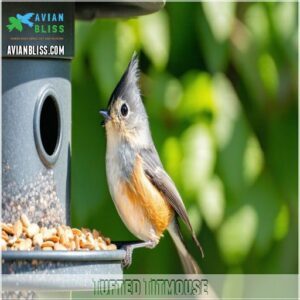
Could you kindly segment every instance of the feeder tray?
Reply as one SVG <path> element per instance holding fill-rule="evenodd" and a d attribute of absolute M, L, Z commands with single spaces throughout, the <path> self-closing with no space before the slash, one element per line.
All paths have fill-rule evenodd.
<path fill-rule="evenodd" d="M 16 288 L 24 290 L 61 290 L 65 291 L 76 290 L 86 290 L 92 288 L 91 281 L 87 282 L 83 280 L 82 275 L 87 274 L 91 274 L 98 275 L 102 274 L 109 275 L 118 275 L 122 274 L 122 270 L 121 263 L 125 256 L 126 250 L 116 250 L 114 251 L 3 251 L 2 258 L 5 262 L 2 266 L 2 270 L 3 276 L 2 281 L 3 287 L 7 290 L 15 290 Z M 29 281 L 27 276 L 14 277 L 10 275 L 13 270 L 13 274 L 24 275 L 34 275 L 34 280 Z M 67 280 L 68 275 L 73 279 L 76 274 L 79 280 Z M 64 275 L 63 277 L 55 276 L 56 275 Z M 48 275 L 51 275 L 50 280 Z"/>

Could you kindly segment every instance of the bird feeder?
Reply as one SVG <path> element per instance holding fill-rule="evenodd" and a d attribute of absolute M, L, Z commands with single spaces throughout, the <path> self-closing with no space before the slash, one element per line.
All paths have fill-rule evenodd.
<path fill-rule="evenodd" d="M 70 75 L 71 61 L 74 54 L 74 18 L 88 20 L 96 18 L 139 16 L 157 11 L 164 5 L 163 1 L 156 2 L 68 3 L 55 2 L 49 3 L 37 3 L 7 2 L 2 4 L 2 147 L 2 221 L 12 223 L 23 213 L 29 217 L 31 222 L 38 223 L 42 226 L 53 226 L 70 223 L 71 116 L 71 79 Z M 125 255 L 125 250 L 119 249 L 114 251 L 54 251 L 50 254 L 45 251 L 3 251 L 2 256 L 3 288 L 17 288 L 6 274 L 40 274 L 38 282 L 40 289 L 44 283 L 49 289 L 49 284 L 42 276 L 55 272 L 62 274 L 81 274 L 85 273 L 104 274 L 122 274 L 121 262 Z M 85 289 L 85 284 L 77 282 L 75 287 Z M 23 289 L 30 286 L 30 282 L 23 282 Z M 32 261 L 38 261 L 39 265 L 32 265 Z M 62 287 L 68 285 L 61 283 Z"/>

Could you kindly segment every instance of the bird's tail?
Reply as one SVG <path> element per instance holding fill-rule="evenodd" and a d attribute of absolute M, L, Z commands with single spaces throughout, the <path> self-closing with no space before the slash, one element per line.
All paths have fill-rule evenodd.
<path fill-rule="evenodd" d="M 194 258 L 190 255 L 185 245 L 179 227 L 179 223 L 178 225 L 177 221 L 175 217 L 174 219 L 170 224 L 168 228 L 168 230 L 173 240 L 178 252 L 185 273 L 188 274 L 200 274 L 202 273 L 197 263 Z"/>

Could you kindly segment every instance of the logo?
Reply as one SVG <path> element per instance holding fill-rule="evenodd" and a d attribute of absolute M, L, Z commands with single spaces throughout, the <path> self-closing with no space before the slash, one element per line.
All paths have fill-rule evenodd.
<path fill-rule="evenodd" d="M 36 34 L 59 33 L 61 34 L 64 33 L 64 13 L 34 13 L 30 12 L 23 15 L 18 13 L 16 16 L 12 16 L 8 18 L 9 24 L 6 26 L 9 32 L 16 30 L 22 32 L 25 26 L 32 30 L 32 32 Z"/>
<path fill-rule="evenodd" d="M 15 29 L 22 33 L 23 30 L 23 26 L 22 24 L 26 25 L 31 28 L 32 26 L 33 28 L 34 23 L 30 21 L 30 20 L 34 14 L 35 13 L 28 13 L 24 15 L 18 14 L 17 13 L 16 17 L 9 17 L 9 20 L 10 24 L 6 25 L 9 31 L 10 32 Z"/>

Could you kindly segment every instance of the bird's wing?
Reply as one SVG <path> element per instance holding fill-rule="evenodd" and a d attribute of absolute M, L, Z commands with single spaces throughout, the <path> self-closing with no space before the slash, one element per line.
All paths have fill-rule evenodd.
<path fill-rule="evenodd" d="M 35 13 L 28 13 L 24 15 L 23 14 L 23 18 L 27 20 L 30 20 L 31 18 L 34 14 Z"/>
<path fill-rule="evenodd" d="M 142 158 L 143 164 L 143 168 L 146 175 L 154 186 L 163 194 L 165 198 L 170 204 L 176 212 L 182 219 L 191 232 L 193 239 L 200 250 L 203 257 L 203 251 L 194 231 L 191 224 L 183 202 L 179 193 L 176 188 L 175 184 L 169 176 L 164 170 L 155 147 L 154 146 L 150 148 L 145 148 L 140 150 L 140 155 Z"/>

